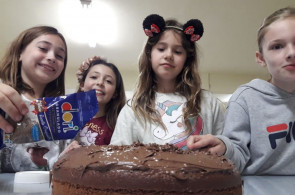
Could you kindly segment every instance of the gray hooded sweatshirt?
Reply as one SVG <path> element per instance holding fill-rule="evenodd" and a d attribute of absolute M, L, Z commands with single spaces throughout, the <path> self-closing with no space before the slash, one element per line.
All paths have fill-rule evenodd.
<path fill-rule="evenodd" d="M 289 93 L 263 80 L 255 79 L 247 84 L 240 86 L 234 93 L 229 101 L 225 117 L 225 124 L 223 134 L 217 137 L 221 139 L 225 144 L 227 148 L 225 156 L 234 162 L 236 166 L 243 175 L 295 175 L 295 92 Z"/>

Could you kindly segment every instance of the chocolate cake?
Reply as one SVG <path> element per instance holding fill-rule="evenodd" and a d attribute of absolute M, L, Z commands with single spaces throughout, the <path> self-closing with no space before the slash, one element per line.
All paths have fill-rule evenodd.
<path fill-rule="evenodd" d="M 216 194 L 237 195 L 242 193 L 242 184 L 241 177 L 232 164 L 225 158 L 203 152 L 193 151 L 184 151 L 179 149 L 172 145 L 158 145 L 154 144 L 146 145 L 136 143 L 130 146 L 97 146 L 93 145 L 76 149 L 64 155 L 54 164 L 52 172 L 52 195 L 66 195 L 81 194 L 85 195 L 100 194 L 183 194 Z"/>

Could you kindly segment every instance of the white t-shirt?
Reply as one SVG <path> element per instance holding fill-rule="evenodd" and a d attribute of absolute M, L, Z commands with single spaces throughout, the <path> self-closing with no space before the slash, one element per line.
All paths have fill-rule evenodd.
<path fill-rule="evenodd" d="M 222 133 L 224 118 L 224 114 L 217 99 L 209 92 L 203 90 L 201 100 L 201 112 L 199 116 L 191 119 L 192 131 L 191 133 L 186 132 L 182 112 L 183 108 L 186 104 L 186 98 L 180 95 L 172 93 L 156 93 L 155 101 L 157 110 L 160 114 L 161 118 L 167 129 L 165 131 L 160 125 L 154 124 L 149 124 L 147 123 L 145 127 L 143 120 L 138 120 L 129 104 L 125 105 L 119 114 L 115 129 L 111 141 L 111 145 L 129 145 L 135 142 L 140 142 L 145 144 L 150 143 L 164 144 L 168 143 L 176 145 L 177 147 L 185 149 L 187 139 L 190 135 L 211 134 L 216 135 Z"/>

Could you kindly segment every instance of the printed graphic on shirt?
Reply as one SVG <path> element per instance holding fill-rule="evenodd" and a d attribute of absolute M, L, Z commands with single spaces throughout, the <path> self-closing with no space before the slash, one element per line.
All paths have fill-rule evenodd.
<path fill-rule="evenodd" d="M 293 122 L 289 122 L 289 125 L 285 123 L 269 126 L 266 129 L 269 134 L 269 138 L 270 144 L 272 149 L 276 149 L 277 145 L 277 140 L 280 139 L 285 139 L 287 144 L 291 142 L 291 138 L 292 136 L 294 141 L 295 139 L 295 121 Z"/>
<path fill-rule="evenodd" d="M 89 130 L 87 126 L 85 126 L 80 133 L 80 138 L 83 143 L 87 145 L 94 144 L 95 144 L 96 137 L 98 136 L 98 133 L 94 132 L 90 130 Z"/>
<path fill-rule="evenodd" d="M 186 149 L 186 144 L 187 138 L 191 135 L 197 135 L 201 134 L 203 127 L 203 121 L 201 117 L 199 116 L 195 118 L 190 119 L 190 120 L 192 127 L 192 132 L 190 133 L 186 131 L 185 130 L 185 125 L 183 117 L 183 108 L 185 104 L 177 102 L 167 101 L 166 101 L 162 103 L 157 103 L 157 111 L 159 112 L 163 122 L 167 129 L 167 130 L 163 129 L 160 125 L 156 127 L 153 131 L 154 136 L 162 140 L 171 140 L 169 143 L 173 144 L 180 148 L 185 149 Z"/>

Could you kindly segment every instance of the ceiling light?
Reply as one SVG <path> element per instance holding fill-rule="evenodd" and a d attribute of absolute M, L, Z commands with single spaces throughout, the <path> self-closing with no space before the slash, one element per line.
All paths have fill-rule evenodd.
<path fill-rule="evenodd" d="M 62 25 L 65 36 L 74 41 L 80 43 L 84 44 L 85 43 L 89 45 L 89 47 L 96 47 L 97 45 L 104 46 L 109 46 L 116 43 L 117 38 L 118 34 L 118 28 L 116 12 L 114 10 L 107 2 L 98 1 L 82 0 L 81 3 L 79 1 L 63 0 L 60 5 L 59 18 Z M 82 8 L 81 4 L 83 5 L 84 1 L 91 2 L 83 7 Z"/>
<path fill-rule="evenodd" d="M 83 8 L 86 7 L 88 7 L 91 3 L 92 0 L 80 0 L 81 3 Z"/>

